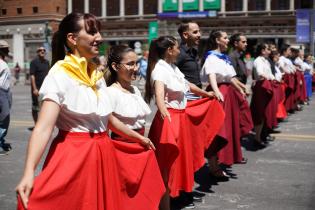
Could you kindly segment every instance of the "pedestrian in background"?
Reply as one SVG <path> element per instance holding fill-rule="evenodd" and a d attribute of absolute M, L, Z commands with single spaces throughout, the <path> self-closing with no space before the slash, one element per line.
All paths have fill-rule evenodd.
<path fill-rule="evenodd" d="M 39 89 L 40 89 L 45 78 L 48 73 L 49 69 L 49 61 L 45 59 L 45 55 L 46 51 L 44 47 L 39 47 L 37 50 L 37 57 L 31 61 L 30 66 L 31 89 L 32 103 L 32 116 L 35 124 L 36 124 L 38 117 L 38 113 L 40 109 L 39 96 Z M 28 128 L 31 130 L 34 128 Z"/>
<path fill-rule="evenodd" d="M 146 79 L 146 75 L 148 63 L 148 54 L 149 54 L 148 50 L 145 50 L 143 53 L 142 57 L 138 60 L 139 69 L 140 79 L 142 78 Z"/>
<path fill-rule="evenodd" d="M 14 72 L 15 80 L 14 85 L 16 85 L 19 81 L 20 74 L 21 70 L 21 68 L 17 62 L 14 68 Z"/>
<path fill-rule="evenodd" d="M 10 111 L 12 103 L 12 95 L 10 90 L 11 80 L 11 72 L 5 60 L 5 57 L 8 56 L 9 50 L 9 46 L 7 42 L 3 40 L 0 40 L 0 146 L 1 148 L 0 155 L 7 154 L 12 148 L 11 149 L 11 144 L 5 142 L 5 137 L 7 134 L 9 126 L 10 120 Z"/>

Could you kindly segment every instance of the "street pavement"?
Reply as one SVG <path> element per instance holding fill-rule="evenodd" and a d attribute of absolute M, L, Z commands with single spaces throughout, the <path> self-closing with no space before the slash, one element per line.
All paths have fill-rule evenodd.
<path fill-rule="evenodd" d="M 204 195 L 202 203 L 196 203 L 196 210 L 232 210 L 236 209 L 257 210 L 315 210 L 315 204 L 315 100 L 312 100 L 309 106 L 304 106 L 304 110 L 289 116 L 288 121 L 280 124 L 281 133 L 275 134 L 276 140 L 271 142 L 269 146 L 262 150 L 254 151 L 245 143 L 244 152 L 244 156 L 248 158 L 248 163 L 244 165 L 235 165 L 231 168 L 227 168 L 227 172 L 231 177 L 228 182 L 216 182 L 208 176 L 206 166 L 196 173 L 195 180 L 196 180 L 195 191 Z M 10 129 L 6 140 L 12 144 L 13 150 L 8 155 L 0 156 L 0 210 L 10 210 L 15 209 L 16 202 L 14 189 L 22 174 L 25 158 L 26 149 L 29 137 L 31 133 L 28 128 L 33 126 L 31 114 L 30 86 L 26 86 L 22 84 L 13 87 L 13 104 Z M 148 127 L 151 123 L 154 113 L 148 117 Z M 136 83 L 143 90 L 144 80 Z M 37 173 L 41 170 L 39 166 Z"/>

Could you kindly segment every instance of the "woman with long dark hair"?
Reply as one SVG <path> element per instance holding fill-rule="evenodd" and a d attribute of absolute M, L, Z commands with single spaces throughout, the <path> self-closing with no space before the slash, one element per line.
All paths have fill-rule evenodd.
<path fill-rule="evenodd" d="M 151 42 L 149 53 L 148 66 L 145 90 L 145 99 L 148 104 L 154 96 L 158 110 L 155 116 L 150 129 L 149 135 L 156 147 L 156 154 L 160 169 L 167 191 L 162 199 L 160 206 L 160 210 L 166 210 L 170 209 L 169 196 L 175 197 L 179 195 L 180 191 L 191 192 L 194 184 L 194 172 L 200 168 L 204 163 L 204 151 L 211 143 L 214 136 L 221 126 L 224 116 L 223 111 L 217 100 L 208 100 L 214 96 L 212 91 L 207 92 L 188 82 L 178 68 L 174 65 L 180 52 L 177 40 L 171 36 L 163 36 Z M 197 95 L 205 97 L 204 99 L 198 100 L 187 108 L 187 100 L 184 94 L 189 90 Z"/>
<path fill-rule="evenodd" d="M 215 152 L 218 152 L 219 162 L 229 166 L 235 163 L 246 163 L 246 159 L 243 157 L 241 149 L 240 138 L 250 132 L 253 127 L 249 106 L 246 100 L 246 86 L 235 77 L 236 73 L 228 56 L 224 53 L 228 47 L 229 40 L 226 32 L 218 30 L 213 30 L 209 35 L 207 42 L 207 51 L 204 58 L 205 60 L 201 72 L 203 80 L 208 81 L 209 83 L 208 89 L 212 89 L 217 97 L 221 101 L 226 115 L 225 118 L 224 124 L 220 131 L 216 137 L 217 141 L 222 143 L 216 148 Z M 217 177 L 224 177 L 225 173 L 219 168 L 216 160 L 212 160 L 212 169 L 211 173 Z"/>
<path fill-rule="evenodd" d="M 110 48 L 108 52 L 107 61 L 107 66 L 110 72 L 106 79 L 108 87 L 107 90 L 113 110 L 113 115 L 131 129 L 144 136 L 146 118 L 151 112 L 149 107 L 142 98 L 140 90 L 135 86 L 130 83 L 136 79 L 139 68 L 137 61 L 137 54 L 131 48 L 126 45 L 117 45 Z M 129 173 L 122 173 L 123 177 L 127 182 L 126 189 L 130 192 L 123 202 L 125 209 L 144 210 L 153 210 L 158 209 L 161 197 L 165 191 L 164 184 L 159 169 L 155 155 L 154 150 L 147 150 L 140 145 L 136 144 L 131 144 L 127 146 L 132 148 L 133 152 L 129 154 L 121 151 L 117 154 L 118 156 L 117 161 L 129 167 L 125 170 Z M 120 147 L 124 146 L 129 140 L 112 131 L 111 138 L 115 140 L 113 145 Z"/>
<path fill-rule="evenodd" d="M 251 109 L 253 117 L 254 125 L 254 129 L 256 133 L 256 143 L 262 147 L 266 146 L 262 143 L 266 141 L 265 139 L 268 134 L 268 129 L 272 129 L 276 114 L 275 94 L 274 93 L 273 80 L 275 80 L 275 77 L 272 73 L 271 63 L 268 59 L 271 52 L 269 47 L 266 43 L 262 43 L 257 46 L 256 50 L 258 57 L 254 61 L 253 79 L 255 80 L 253 87 L 253 94 L 251 104 Z"/>
<path fill-rule="evenodd" d="M 122 202 L 127 192 L 123 188 L 125 180 L 121 179 L 122 168 L 127 168 L 118 164 L 116 153 L 117 151 L 107 133 L 108 128 L 125 137 L 144 146 L 149 149 L 155 149 L 151 141 L 127 127 L 111 114 L 112 110 L 106 91 L 106 84 L 103 78 L 103 72 L 98 71 L 92 60 L 99 54 L 98 47 L 102 39 L 99 32 L 100 24 L 92 14 L 70 13 L 60 23 L 58 32 L 54 34 L 52 46 L 53 50 L 53 65 L 40 90 L 40 94 L 43 99 L 42 108 L 37 122 L 30 138 L 23 177 L 16 188 L 18 196 L 18 209 L 57 209 L 61 210 L 78 209 L 101 210 L 124 210 Z M 41 173 L 34 179 L 35 170 L 42 156 L 55 126 L 59 129 L 59 133 L 53 140 Z"/>

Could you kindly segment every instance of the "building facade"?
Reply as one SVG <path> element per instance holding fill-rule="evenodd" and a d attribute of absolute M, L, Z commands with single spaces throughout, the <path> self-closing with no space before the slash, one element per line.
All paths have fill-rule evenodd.
<path fill-rule="evenodd" d="M 313 7 L 312 1 L 308 0 L 213 0 L 209 1 L 203 0 L 169 0 L 169 2 L 177 2 L 176 10 L 170 11 L 174 13 L 191 12 L 212 12 L 212 16 L 195 19 L 201 27 L 202 34 L 202 38 L 206 39 L 211 30 L 219 28 L 230 34 L 238 32 L 243 32 L 248 36 L 251 46 L 261 41 L 273 42 L 280 46 L 282 43 L 295 44 L 296 22 L 296 9 L 305 9 Z M 133 43 L 134 41 L 147 42 L 148 38 L 148 30 L 149 22 L 153 21 L 157 21 L 159 26 L 158 35 L 173 35 L 178 37 L 177 30 L 177 26 L 182 18 L 178 17 L 165 18 L 158 15 L 170 12 L 165 10 L 164 5 L 167 0 L 72 0 L 68 0 L 68 12 L 74 11 L 85 12 L 93 12 L 102 22 L 102 32 L 104 37 L 110 42 L 126 42 Z M 214 10 L 206 8 L 205 3 L 215 1 L 219 2 L 220 6 Z M 185 9 L 186 2 L 197 2 L 198 6 L 194 10 Z"/>
<path fill-rule="evenodd" d="M 0 38 L 8 41 L 12 47 L 13 51 L 13 62 L 28 62 L 34 55 L 37 47 L 44 44 L 48 49 L 47 42 L 51 41 L 47 30 L 55 31 L 60 20 L 68 13 L 75 12 L 88 12 L 97 16 L 102 24 L 102 34 L 109 44 L 113 44 L 119 42 L 128 42 L 132 47 L 135 40 L 144 43 L 148 43 L 149 23 L 154 21 L 158 23 L 158 35 L 173 35 L 178 37 L 177 30 L 177 26 L 186 14 L 194 14 L 190 18 L 198 22 L 201 28 L 203 40 L 207 38 L 209 33 L 212 29 L 220 29 L 225 31 L 229 34 L 237 32 L 242 32 L 248 36 L 251 46 L 261 41 L 268 41 L 273 42 L 279 45 L 283 43 L 295 44 L 296 9 L 309 8 L 313 7 L 311 0 L 49 0 L 0 0 Z M 209 7 L 209 2 L 215 2 L 219 5 L 213 9 Z M 168 9 L 167 1 L 170 4 Z"/>
<path fill-rule="evenodd" d="M 67 13 L 67 4 L 65 0 L 0 0 L 0 39 L 5 39 L 10 45 L 10 51 L 12 55 L 11 66 L 19 63 L 23 68 L 28 68 L 30 62 L 36 55 L 36 49 L 40 46 L 45 46 L 48 50 L 48 57 L 50 57 L 49 43 L 51 39 L 51 33 L 55 31 L 60 21 Z"/>

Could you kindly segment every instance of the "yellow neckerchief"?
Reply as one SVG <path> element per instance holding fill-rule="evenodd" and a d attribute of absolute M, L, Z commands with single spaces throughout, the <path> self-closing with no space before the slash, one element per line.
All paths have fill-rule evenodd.
<path fill-rule="evenodd" d="M 72 78 L 80 82 L 80 83 L 92 88 L 97 95 L 96 82 L 103 77 L 103 72 L 97 70 L 97 66 L 94 64 L 87 62 L 86 58 L 83 57 L 79 58 L 72 54 L 67 54 L 64 59 L 65 60 L 57 61 L 60 66 L 65 72 L 67 74 Z M 88 71 L 91 71 L 91 76 L 89 76 Z"/>

